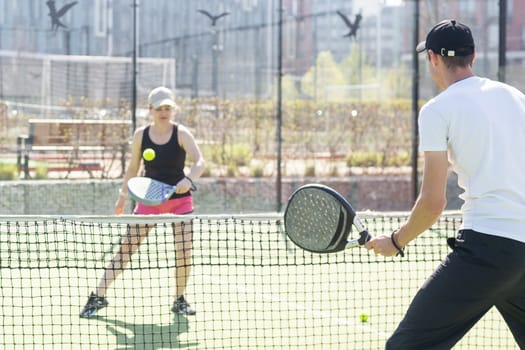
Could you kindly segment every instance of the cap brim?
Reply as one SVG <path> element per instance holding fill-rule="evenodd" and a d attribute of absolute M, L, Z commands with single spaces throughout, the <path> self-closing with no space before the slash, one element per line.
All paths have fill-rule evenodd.
<path fill-rule="evenodd" d="M 416 47 L 416 52 L 420 53 L 426 50 L 426 41 L 423 41 L 419 43 Z"/>
<path fill-rule="evenodd" d="M 175 107 L 176 105 L 174 101 L 170 99 L 162 99 L 164 100 L 157 101 L 151 104 L 153 108 L 158 108 L 162 106 L 166 106 Z"/>

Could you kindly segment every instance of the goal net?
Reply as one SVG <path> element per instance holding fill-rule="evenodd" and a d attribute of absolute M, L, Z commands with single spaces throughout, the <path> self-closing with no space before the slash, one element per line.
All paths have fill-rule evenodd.
<path fill-rule="evenodd" d="M 55 55 L 47 55 L 6 51 L 0 51 L 0 98 L 10 104 L 16 104 L 18 109 L 31 109 L 31 106 L 37 106 L 42 117 L 49 117 L 48 113 L 56 115 L 56 110 L 64 107 L 75 108 L 117 108 L 131 100 L 133 71 L 132 58 L 126 57 Z M 137 94 L 139 101 L 144 99 L 152 88 L 162 85 L 175 89 L 175 60 L 167 58 L 137 58 Z"/>

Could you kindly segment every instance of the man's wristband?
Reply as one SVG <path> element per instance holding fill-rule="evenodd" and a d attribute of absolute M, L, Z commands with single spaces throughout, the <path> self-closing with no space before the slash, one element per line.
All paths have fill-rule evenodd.
<path fill-rule="evenodd" d="M 395 238 L 395 233 L 398 231 L 393 231 L 390 237 L 392 242 L 394 246 L 398 251 L 397 255 L 401 255 L 399 256 L 404 257 L 404 251 L 396 241 Z"/>
<path fill-rule="evenodd" d="M 127 197 L 128 195 L 128 193 L 127 192 L 123 192 L 122 189 L 119 189 L 119 196 L 122 197 Z"/>

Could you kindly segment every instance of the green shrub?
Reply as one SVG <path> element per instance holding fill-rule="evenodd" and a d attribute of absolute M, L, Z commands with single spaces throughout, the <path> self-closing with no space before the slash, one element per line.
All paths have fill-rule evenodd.
<path fill-rule="evenodd" d="M 405 152 L 399 153 L 381 154 L 374 152 L 353 152 L 347 156 L 346 161 L 346 165 L 349 167 L 388 167 L 411 166 L 411 159 L 409 154 Z"/>
<path fill-rule="evenodd" d="M 236 165 L 232 163 L 227 166 L 226 172 L 226 176 L 229 177 L 236 177 L 238 174 L 238 169 Z"/>
<path fill-rule="evenodd" d="M 238 166 L 245 166 L 249 164 L 251 159 L 252 159 L 252 152 L 249 146 L 240 144 L 235 144 L 231 149 L 231 160 Z"/>
<path fill-rule="evenodd" d="M 45 166 L 44 166 L 41 165 L 36 167 L 35 172 L 34 178 L 37 179 L 47 179 L 48 177 L 48 168 Z"/>
<path fill-rule="evenodd" d="M 307 177 L 315 177 L 316 173 L 316 170 L 315 165 L 309 165 L 305 167 L 305 171 L 304 176 Z"/>
<path fill-rule="evenodd" d="M 411 157 L 409 153 L 403 152 L 404 153 L 399 153 L 391 155 L 390 155 L 385 159 L 384 164 L 386 166 L 394 167 L 405 166 L 410 166 L 411 164 Z"/>
<path fill-rule="evenodd" d="M 353 152 L 348 155 L 346 159 L 346 163 L 348 167 L 370 167 L 381 166 L 383 158 L 382 155 L 375 152 Z"/>
<path fill-rule="evenodd" d="M 18 174 L 17 167 L 15 164 L 4 164 L 0 163 L 0 180 L 12 180 L 16 179 Z"/>
<path fill-rule="evenodd" d="M 254 177 L 259 178 L 264 176 L 264 167 L 261 165 L 255 165 L 257 166 L 253 166 L 251 170 L 251 176 Z"/>
<path fill-rule="evenodd" d="M 214 147 L 208 150 L 211 159 L 215 164 L 220 165 L 226 165 L 231 166 L 232 164 L 236 166 L 245 166 L 249 164 L 252 157 L 252 152 L 249 146 L 245 144 L 235 144 L 231 145 L 223 145 L 218 147 Z"/>

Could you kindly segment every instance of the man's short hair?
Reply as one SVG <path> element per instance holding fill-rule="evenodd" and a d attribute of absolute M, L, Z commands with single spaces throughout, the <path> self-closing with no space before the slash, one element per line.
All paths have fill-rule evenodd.
<path fill-rule="evenodd" d="M 452 70 L 458 68 L 465 68 L 472 65 L 474 57 L 474 56 L 475 55 L 471 54 L 467 56 L 465 56 L 441 57 L 447 68 L 452 69 Z"/>

